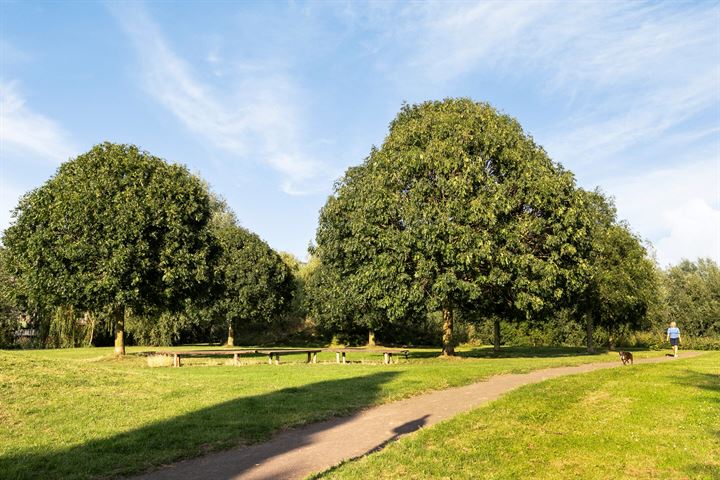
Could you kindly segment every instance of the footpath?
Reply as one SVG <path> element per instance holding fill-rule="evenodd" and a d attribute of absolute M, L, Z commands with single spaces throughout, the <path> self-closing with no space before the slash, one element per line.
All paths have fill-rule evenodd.
<path fill-rule="evenodd" d="M 521 386 L 567 375 L 580 374 L 602 369 L 623 367 L 619 360 L 615 362 L 593 363 L 567 367 L 554 367 L 523 374 L 508 374 L 491 377 L 484 381 L 421 395 L 361 411 L 351 416 L 333 419 L 281 432 L 268 442 L 229 450 L 175 463 L 133 478 L 137 480 L 188 480 L 193 479 L 216 480 L 259 480 L 303 478 L 312 473 L 322 471 L 340 463 L 379 450 L 389 443 L 422 427 L 426 427 L 477 407 Z M 670 356 L 636 360 L 635 364 L 655 363 L 678 360 Z M 696 357 L 700 352 L 683 352 L 680 358 Z"/>

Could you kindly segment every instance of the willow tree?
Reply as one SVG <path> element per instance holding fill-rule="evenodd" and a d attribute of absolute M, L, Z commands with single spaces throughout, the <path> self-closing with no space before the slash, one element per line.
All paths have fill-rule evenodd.
<path fill-rule="evenodd" d="M 43 185 L 25 195 L 14 212 L 14 224 L 6 230 L 3 241 L 8 250 L 10 267 L 27 294 L 43 305 L 67 306 L 111 316 L 115 332 L 115 354 L 124 355 L 124 327 L 126 311 L 141 312 L 150 308 L 173 309 L 181 307 L 184 302 L 204 292 L 210 278 L 214 247 L 207 225 L 210 218 L 209 198 L 202 183 L 183 166 L 168 163 L 133 146 L 104 143 L 61 165 L 55 175 Z"/>
<path fill-rule="evenodd" d="M 379 312 L 386 321 L 404 320 L 423 311 L 441 311 L 443 320 L 443 353 L 453 355 L 453 312 L 462 309 L 504 318 L 525 317 L 546 309 L 562 299 L 583 280 L 583 254 L 588 247 L 585 209 L 571 174 L 555 163 L 522 129 L 516 120 L 493 109 L 490 105 L 465 99 L 448 100 L 403 106 L 381 148 L 373 149 L 362 165 L 348 169 L 321 212 L 317 238 L 317 252 L 324 268 L 331 270 L 358 309 L 377 319 Z"/>

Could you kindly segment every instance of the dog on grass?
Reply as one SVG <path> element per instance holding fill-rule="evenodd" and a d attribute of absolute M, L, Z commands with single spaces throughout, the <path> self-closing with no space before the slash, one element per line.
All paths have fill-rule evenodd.
<path fill-rule="evenodd" d="M 633 364 L 633 356 L 631 352 L 624 351 L 620 351 L 618 352 L 623 365 L 629 364 L 627 363 Z"/>

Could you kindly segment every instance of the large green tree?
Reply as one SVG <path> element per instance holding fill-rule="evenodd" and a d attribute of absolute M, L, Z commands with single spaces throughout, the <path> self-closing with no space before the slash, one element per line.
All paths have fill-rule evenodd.
<path fill-rule="evenodd" d="M 12 272 L 29 298 L 38 305 L 69 306 L 110 316 L 115 329 L 115 353 L 124 355 L 124 323 L 126 312 L 142 312 L 149 308 L 180 309 L 186 300 L 201 294 L 210 280 L 214 247 L 207 225 L 210 218 L 209 198 L 201 181 L 182 166 L 168 163 L 133 146 L 103 143 L 59 167 L 55 175 L 42 186 L 24 195 L 14 213 L 14 224 L 6 230 L 2 241 L 8 250 Z"/>
<path fill-rule="evenodd" d="M 370 310 L 356 289 L 351 289 L 347 278 L 343 278 L 339 270 L 322 264 L 317 257 L 313 257 L 316 263 L 315 268 L 308 277 L 306 285 L 306 294 L 309 316 L 325 335 L 330 334 L 337 338 L 348 339 L 358 336 L 364 332 L 368 334 L 368 346 L 373 346 L 374 332 L 381 328 L 384 320 L 377 315 L 373 315 L 378 310 Z M 401 317 L 391 319 L 396 321 L 405 319 Z"/>
<path fill-rule="evenodd" d="M 228 333 L 227 346 L 234 346 L 234 330 L 238 324 L 266 329 L 279 320 L 283 313 L 291 307 L 294 289 L 294 279 L 291 271 L 280 255 L 257 235 L 238 225 L 234 215 L 220 203 L 213 216 L 211 230 L 220 247 L 220 253 L 214 272 L 213 300 L 208 308 L 211 315 L 227 325 Z"/>
<path fill-rule="evenodd" d="M 586 211 L 571 174 L 555 163 L 522 129 L 517 121 L 487 105 L 464 98 L 403 106 L 381 148 L 373 149 L 363 164 L 349 169 L 320 213 L 316 252 L 331 282 L 341 282 L 338 288 L 349 298 L 354 310 L 374 320 L 405 321 L 427 311 L 443 312 L 443 352 L 453 355 L 453 313 L 459 309 L 481 311 L 487 316 L 513 319 L 538 314 L 566 298 L 582 282 L 584 250 L 588 248 Z"/>
<path fill-rule="evenodd" d="M 610 332 L 611 343 L 615 331 L 624 326 L 635 329 L 648 326 L 648 311 L 659 302 L 659 278 L 657 269 L 653 260 L 649 258 L 647 252 L 640 239 L 631 231 L 626 223 L 618 221 L 615 206 L 611 200 L 598 191 L 584 192 L 592 221 L 591 228 L 592 247 L 588 252 L 587 263 L 589 268 L 584 290 L 579 295 L 577 305 L 586 322 L 586 337 L 588 352 L 594 351 L 593 332 L 595 326 L 602 326 Z"/>

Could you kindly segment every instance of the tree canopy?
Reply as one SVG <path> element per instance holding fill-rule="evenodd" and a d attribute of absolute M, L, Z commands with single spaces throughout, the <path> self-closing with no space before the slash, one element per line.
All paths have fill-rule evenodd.
<path fill-rule="evenodd" d="M 226 206 L 218 203 L 218 208 L 214 209 L 211 230 L 220 248 L 220 254 L 214 269 L 214 282 L 213 293 L 209 308 L 211 315 L 228 326 L 228 345 L 234 345 L 234 328 L 239 322 L 245 325 L 254 325 L 260 328 L 266 327 L 291 306 L 294 289 L 294 279 L 290 269 L 281 256 L 255 234 L 238 225 L 235 217 Z"/>
<path fill-rule="evenodd" d="M 591 218 L 591 231 L 592 247 L 588 253 L 587 263 L 589 268 L 583 292 L 579 295 L 577 304 L 581 313 L 586 319 L 588 349 L 592 352 L 593 326 L 604 326 L 610 333 L 622 327 L 641 328 L 647 321 L 647 314 L 652 305 L 659 301 L 659 277 L 654 261 L 648 257 L 647 252 L 640 239 L 630 231 L 629 226 L 617 220 L 616 210 L 612 201 L 598 191 L 584 192 Z"/>
<path fill-rule="evenodd" d="M 124 354 L 123 324 L 126 308 L 138 313 L 147 308 L 179 309 L 186 300 L 202 293 L 210 280 L 214 247 L 207 226 L 210 216 L 209 198 L 201 181 L 182 166 L 168 163 L 134 146 L 104 143 L 61 165 L 55 175 L 42 186 L 24 195 L 14 213 L 14 224 L 5 231 L 3 242 L 8 251 L 12 272 L 30 302 L 59 306 L 65 305 L 113 316 L 116 330 L 116 354 Z"/>
<path fill-rule="evenodd" d="M 551 159 L 514 119 L 485 104 L 462 98 L 402 106 L 380 148 L 372 147 L 366 160 L 344 172 L 321 211 L 311 259 L 305 264 L 289 253 L 277 253 L 259 237 L 242 226 L 225 201 L 183 166 L 171 164 L 131 145 L 104 143 L 60 166 L 54 176 L 21 199 L 0 248 L 0 346 L 27 342 L 54 347 L 110 343 L 114 328 L 116 353 L 123 354 L 126 326 L 132 342 L 151 344 L 222 340 L 227 332 L 230 346 L 237 332 L 259 342 L 318 337 L 354 342 L 367 335 L 369 345 L 377 337 L 398 343 L 436 343 L 442 335 L 443 354 L 453 355 L 455 341 L 492 338 L 499 349 L 502 323 L 505 338 L 579 342 L 585 336 L 591 350 L 595 326 L 598 342 L 626 337 L 627 333 L 677 320 L 690 336 L 720 335 L 720 270 L 713 260 L 684 261 L 661 272 L 640 238 L 617 215 L 613 201 L 598 190 L 588 192 L 576 186 L 573 175 Z"/>
<path fill-rule="evenodd" d="M 509 318 L 523 317 L 552 307 L 582 282 L 584 252 L 589 246 L 586 211 L 571 174 L 555 163 L 523 131 L 517 121 L 486 104 L 464 99 L 452 99 L 404 106 L 390 126 L 390 131 L 380 149 L 373 149 L 362 165 L 349 169 L 322 210 L 317 235 L 317 252 L 326 273 L 352 299 L 353 309 L 371 318 L 381 317 L 389 322 L 409 319 L 421 312 L 442 310 L 444 318 L 444 352 L 453 355 L 452 316 L 455 309 L 472 309 Z"/>

